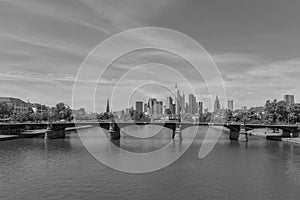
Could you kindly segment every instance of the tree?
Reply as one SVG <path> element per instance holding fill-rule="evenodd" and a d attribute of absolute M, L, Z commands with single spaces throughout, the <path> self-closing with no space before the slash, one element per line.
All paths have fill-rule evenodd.
<path fill-rule="evenodd" d="M 56 120 L 66 120 L 71 121 L 72 119 L 72 111 L 69 106 L 68 106 L 63 103 L 58 103 L 55 108 L 55 112 L 54 117 Z"/>
<path fill-rule="evenodd" d="M 3 118 L 1 119 L 8 117 L 9 117 L 13 114 L 12 109 L 6 102 L 1 102 L 0 105 L 0 118 Z"/>
<path fill-rule="evenodd" d="M 100 120 L 110 120 L 114 118 L 113 114 L 109 112 L 105 112 L 103 113 L 99 113 L 101 114 L 97 115 L 97 119 Z"/>
<path fill-rule="evenodd" d="M 267 116 L 266 117 L 267 122 L 275 124 L 277 121 L 278 116 L 277 115 L 277 101 L 275 98 L 273 101 L 267 100 L 265 104 L 265 111 Z"/>

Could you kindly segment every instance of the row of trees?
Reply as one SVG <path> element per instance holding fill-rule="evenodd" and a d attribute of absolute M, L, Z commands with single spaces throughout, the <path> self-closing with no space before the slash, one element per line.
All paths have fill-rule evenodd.
<path fill-rule="evenodd" d="M 124 121 L 128 121 L 132 120 L 136 122 L 149 122 L 150 120 L 150 118 L 142 112 L 140 112 L 136 110 L 130 110 L 130 112 L 129 113 L 125 113 L 122 117 L 123 122 Z M 108 112 L 103 112 L 105 113 L 100 113 L 97 117 L 98 120 L 111 120 L 115 118 L 112 113 Z"/>
<path fill-rule="evenodd" d="M 276 99 L 272 101 L 269 101 L 271 100 L 266 101 L 265 108 L 265 112 L 266 116 L 265 118 L 266 122 L 273 124 L 283 123 L 284 124 L 290 123 L 292 124 L 299 123 L 300 121 L 300 104 L 297 104 L 289 105 L 284 101 L 277 101 Z"/>
<path fill-rule="evenodd" d="M 44 121 L 49 121 L 47 120 L 54 121 L 65 120 L 70 121 L 74 118 L 72 116 L 72 111 L 69 106 L 68 106 L 63 103 L 58 103 L 54 108 L 50 108 L 48 111 L 41 113 L 35 113 L 33 109 L 29 106 L 27 111 L 25 112 L 14 112 L 14 108 L 10 106 L 6 103 L 1 101 L 0 106 L 0 119 L 10 119 L 10 121 L 23 122 L 29 121 L 33 122 Z"/>
<path fill-rule="evenodd" d="M 226 116 L 226 121 L 241 122 L 245 121 L 247 123 L 254 123 L 275 124 L 292 124 L 299 123 L 300 121 L 300 104 L 297 104 L 289 105 L 284 101 L 277 101 L 276 99 L 272 101 L 270 100 L 266 100 L 265 106 L 263 111 L 258 113 L 257 111 L 253 110 L 241 111 L 237 113 L 233 113 L 232 111 L 227 111 Z"/>

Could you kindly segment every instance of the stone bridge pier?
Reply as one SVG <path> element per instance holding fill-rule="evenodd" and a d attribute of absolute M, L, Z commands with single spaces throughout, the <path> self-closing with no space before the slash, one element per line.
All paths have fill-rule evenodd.
<path fill-rule="evenodd" d="M 134 123 L 117 123 L 114 121 L 110 121 L 112 122 L 104 123 L 100 123 L 100 127 L 104 129 L 108 130 L 108 133 L 111 140 L 118 140 L 121 138 L 121 134 L 120 133 L 122 128 L 132 125 L 134 125 Z M 171 129 L 172 131 L 172 139 L 174 139 L 176 135 L 178 135 L 180 140 L 182 139 L 182 129 L 189 127 L 190 126 L 182 126 L 182 124 L 178 122 L 169 122 L 167 123 L 151 123 L 151 125 L 155 125 L 160 126 Z M 150 124 L 146 124 L 144 125 L 148 125 Z"/>
<path fill-rule="evenodd" d="M 45 132 L 44 139 L 48 140 L 49 139 L 58 139 L 65 138 L 65 131 L 66 133 L 65 128 L 69 127 L 74 127 L 72 126 L 74 125 L 70 126 L 69 124 L 67 125 L 61 124 L 59 125 L 49 124 L 48 123 L 47 128 Z"/>
<path fill-rule="evenodd" d="M 241 136 L 244 136 L 243 140 L 248 141 L 248 135 L 246 126 L 242 125 L 223 125 L 230 130 L 229 137 L 230 140 L 237 140 L 241 139 Z"/>

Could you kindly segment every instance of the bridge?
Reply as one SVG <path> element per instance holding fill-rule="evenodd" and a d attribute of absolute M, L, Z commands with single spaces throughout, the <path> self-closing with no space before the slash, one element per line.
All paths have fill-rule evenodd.
<path fill-rule="evenodd" d="M 283 138 L 299 137 L 300 127 L 296 125 L 276 125 L 254 124 L 248 124 L 226 123 L 195 123 L 174 121 L 145 123 L 143 122 L 138 123 L 130 122 L 117 122 L 113 121 L 97 122 L 85 122 L 64 122 L 42 123 L 0 123 L 0 130 L 6 130 L 8 134 L 11 132 L 19 133 L 23 129 L 47 129 L 45 133 L 45 139 L 65 138 L 65 129 L 69 127 L 76 127 L 87 126 L 100 127 L 107 130 L 110 135 L 110 140 L 119 140 L 121 137 L 120 130 L 126 127 L 136 125 L 142 126 L 151 125 L 164 127 L 172 130 L 172 137 L 173 139 L 177 133 L 181 137 L 182 130 L 190 127 L 201 126 L 215 126 L 224 127 L 229 129 L 229 136 L 230 140 L 238 140 L 241 134 L 245 135 L 245 138 L 248 139 L 248 135 L 247 131 L 255 129 L 267 128 L 275 130 L 280 130 L 281 134 L 277 135 L 267 136 L 267 139 L 280 140 Z"/>

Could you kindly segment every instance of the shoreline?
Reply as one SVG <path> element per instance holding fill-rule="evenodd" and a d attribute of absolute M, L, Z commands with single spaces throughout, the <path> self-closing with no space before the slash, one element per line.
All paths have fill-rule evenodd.
<path fill-rule="evenodd" d="M 266 138 L 266 136 L 270 136 L 274 135 L 275 136 L 279 134 L 277 133 L 273 133 L 273 131 L 268 129 L 256 129 L 248 131 L 249 135 L 260 137 Z M 282 143 L 283 142 L 295 144 L 300 144 L 300 137 L 296 138 L 281 138 Z"/>

